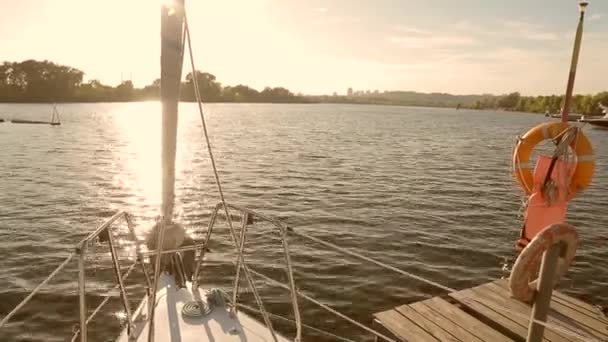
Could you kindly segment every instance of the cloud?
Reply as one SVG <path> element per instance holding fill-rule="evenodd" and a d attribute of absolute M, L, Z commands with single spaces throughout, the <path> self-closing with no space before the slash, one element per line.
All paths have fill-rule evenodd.
<path fill-rule="evenodd" d="M 349 58 L 345 59 L 341 59 L 340 63 L 347 63 L 353 65 L 357 67 L 366 68 L 372 68 L 377 70 L 400 71 L 418 71 L 431 69 L 437 66 L 437 62 L 424 62 L 402 63 L 388 63 L 364 59 Z"/>
<path fill-rule="evenodd" d="M 428 30 L 415 27 L 413 27 L 402 25 L 396 25 L 395 27 L 394 25 L 394 30 L 399 32 L 415 34 L 424 35 L 432 33 Z"/>
<path fill-rule="evenodd" d="M 468 35 L 435 35 L 431 36 L 409 35 L 402 35 L 400 36 L 392 36 L 388 37 L 388 41 L 393 44 L 408 48 L 436 48 L 459 47 L 475 45 L 477 43 L 477 39 Z"/>
<path fill-rule="evenodd" d="M 492 28 L 482 27 L 465 20 L 466 21 L 460 21 L 452 25 L 452 29 L 467 32 L 471 34 L 482 36 L 491 36 L 503 38 L 513 38 L 524 39 L 534 41 L 557 41 L 563 39 L 564 35 L 559 32 L 548 31 L 541 25 L 521 21 L 505 20 L 499 23 L 500 27 Z"/>
<path fill-rule="evenodd" d="M 594 21 L 602 19 L 604 16 L 604 14 L 602 13 L 595 13 L 589 17 L 590 22 L 591 21 Z"/>
<path fill-rule="evenodd" d="M 328 8 L 324 7 L 316 7 L 318 8 L 314 8 L 313 11 L 321 13 L 325 13 L 328 12 Z"/>
<path fill-rule="evenodd" d="M 521 37 L 529 40 L 542 41 L 553 41 L 560 40 L 560 36 L 558 33 L 545 30 L 543 28 L 541 25 L 526 23 L 528 22 L 512 21 L 505 21 L 504 24 L 507 29 L 507 32 L 513 32 Z"/>
<path fill-rule="evenodd" d="M 560 40 L 560 36 L 558 34 L 551 32 L 527 32 L 522 34 L 527 37 L 529 40 L 544 41 L 553 41 Z"/>
<path fill-rule="evenodd" d="M 401 25 L 394 26 L 393 30 L 404 34 L 404 36 L 419 36 L 428 35 L 432 34 L 449 35 L 436 41 L 445 40 L 446 45 L 463 45 L 470 44 L 478 40 L 485 40 L 489 37 L 500 38 L 510 38 L 523 39 L 533 41 L 543 41 L 547 42 L 556 41 L 564 39 L 564 35 L 560 32 L 556 32 L 548 30 L 539 24 L 513 20 L 499 21 L 495 27 L 483 27 L 466 20 L 462 20 L 455 23 L 432 31 L 424 28 Z M 415 39 L 401 39 L 405 42 L 410 42 Z M 398 39 L 391 39 L 395 42 Z"/>
<path fill-rule="evenodd" d="M 466 20 L 462 20 L 457 22 L 451 26 L 455 29 L 467 31 L 479 32 L 482 31 L 482 27 L 477 26 Z"/>

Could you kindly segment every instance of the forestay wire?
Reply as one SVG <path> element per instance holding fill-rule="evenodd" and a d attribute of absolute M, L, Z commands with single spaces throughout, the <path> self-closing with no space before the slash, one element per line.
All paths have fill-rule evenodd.
<path fill-rule="evenodd" d="M 232 240 L 237 245 L 237 238 L 228 207 L 226 203 L 212 150 L 205 118 L 202 105 L 202 101 L 198 85 L 197 74 L 194 62 L 193 52 L 191 42 L 191 38 L 185 8 L 184 11 L 184 25 L 186 41 L 187 41 L 192 72 L 192 81 L 194 85 L 194 90 L 197 101 L 200 116 L 205 139 L 220 199 L 223 205 Z M 252 277 L 246 264 L 242 253 L 237 253 L 242 265 L 243 271 L 247 281 L 252 290 L 252 292 L 266 324 L 270 331 L 274 341 L 279 342 L 269 317 L 265 309 Z"/>
<path fill-rule="evenodd" d="M 191 38 L 186 13 L 184 10 L 184 24 L 185 40 L 188 46 L 192 72 L 192 80 L 194 84 L 194 92 L 196 97 L 205 140 L 211 163 L 217 188 L 226 217 L 233 242 L 237 245 L 237 240 L 232 221 L 224 195 L 219 175 L 213 154 L 205 118 L 200 91 L 198 86 L 196 68 L 195 68 Z M 250 270 L 245 262 L 243 255 L 237 250 L 237 254 L 247 280 L 252 290 L 260 312 L 263 317 L 265 322 L 272 334 L 274 340 L 278 341 L 272 326 L 268 313 L 265 309 L 254 283 Z M 321 305 L 335 314 L 385 340 L 394 342 L 394 340 L 328 307 L 329 306 Z M 297 300 L 293 300 L 296 329 L 296 341 L 300 341 L 302 326 L 301 318 L 297 304 Z M 287 265 L 292 279 L 291 269 L 291 265 Z M 283 235 L 283 239 L 287 238 Z"/>
<path fill-rule="evenodd" d="M 222 203 L 233 242 L 238 246 L 236 234 L 225 198 L 211 145 L 204 113 L 202 100 L 198 83 L 192 48 L 191 39 L 186 13 L 184 9 L 184 37 L 188 47 L 192 73 L 192 80 L 202 125 L 205 141 L 221 203 Z M 382 262 L 301 232 L 297 232 L 290 228 L 292 233 L 340 252 L 374 264 L 388 270 L 413 278 L 450 293 L 458 291 L 454 289 L 417 275 L 397 268 Z M 249 308 L 260 313 L 271 333 L 274 341 L 278 341 L 270 320 L 270 316 L 278 316 L 267 313 L 251 276 L 252 272 L 270 283 L 289 289 L 289 288 L 264 275 L 249 269 L 242 254 L 236 250 L 247 281 L 251 288 L 260 311 Z M 523 317 L 543 326 L 570 336 L 589 341 L 589 336 L 584 336 L 574 331 L 552 324 L 536 320 L 526 315 L 504 308 L 505 312 L 519 317 Z M 298 292 L 298 294 L 331 312 L 385 340 L 390 341 L 394 340 L 362 324 L 308 296 Z M 300 341 L 302 324 L 298 310 L 295 314 L 295 322 L 297 330 L 296 341 Z M 474 299 L 477 303 L 484 304 Z"/>

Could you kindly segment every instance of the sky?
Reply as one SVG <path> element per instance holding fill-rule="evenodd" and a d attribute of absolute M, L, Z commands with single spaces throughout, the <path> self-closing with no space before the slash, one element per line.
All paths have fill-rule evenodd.
<path fill-rule="evenodd" d="M 213 73 L 223 85 L 245 84 L 261 90 L 264 86 L 283 86 L 296 93 L 313 94 L 346 93 L 348 86 L 358 90 L 408 90 L 424 92 L 444 92 L 456 94 L 505 93 L 516 91 L 529 95 L 564 93 L 566 85 L 578 15 L 576 0 L 277 0 L 186 0 L 188 19 L 192 35 L 196 69 Z M 132 80 L 136 86 L 144 86 L 160 76 L 160 4 L 170 0 L 0 0 L 0 61 L 19 61 L 27 59 L 46 59 L 78 68 L 85 72 L 85 80 L 97 79 L 114 86 L 123 78 Z M 575 93 L 591 93 L 608 90 L 608 0 L 591 0 L 586 16 L 585 29 L 575 89 Z M 184 74 L 190 71 L 187 61 L 184 65 Z"/>

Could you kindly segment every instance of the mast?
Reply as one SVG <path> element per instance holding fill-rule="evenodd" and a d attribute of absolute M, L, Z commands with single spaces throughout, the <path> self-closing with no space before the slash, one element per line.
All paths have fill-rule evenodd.
<path fill-rule="evenodd" d="M 178 119 L 179 92 L 181 80 L 183 57 L 183 48 L 184 0 L 174 0 L 169 4 L 162 4 L 161 9 L 161 85 L 160 89 L 162 109 L 162 132 L 161 137 L 162 151 L 161 155 L 162 183 L 162 194 L 161 215 L 169 221 L 172 221 L 174 205 L 175 162 Z"/>
<path fill-rule="evenodd" d="M 564 105 L 562 109 L 561 116 L 561 122 L 568 122 L 568 117 L 572 100 L 572 96 L 574 83 L 576 72 L 582 37 L 584 16 L 585 12 L 588 2 L 583 0 L 579 2 L 579 9 L 580 15 L 576 33 L 574 46 L 572 56 L 570 69 L 566 92 Z"/>

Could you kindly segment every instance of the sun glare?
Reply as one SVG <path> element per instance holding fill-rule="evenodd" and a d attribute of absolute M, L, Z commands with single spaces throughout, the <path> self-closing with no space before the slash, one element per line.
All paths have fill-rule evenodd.
<path fill-rule="evenodd" d="M 125 186 L 130 186 L 132 191 L 145 201 L 147 205 L 158 206 L 161 200 L 160 139 L 161 127 L 160 104 L 156 102 L 152 102 L 136 107 L 129 104 L 124 104 L 115 115 L 115 119 L 118 125 L 117 129 L 125 142 L 125 151 L 117 152 L 122 154 L 127 171 L 126 175 L 121 175 L 118 181 Z"/>

